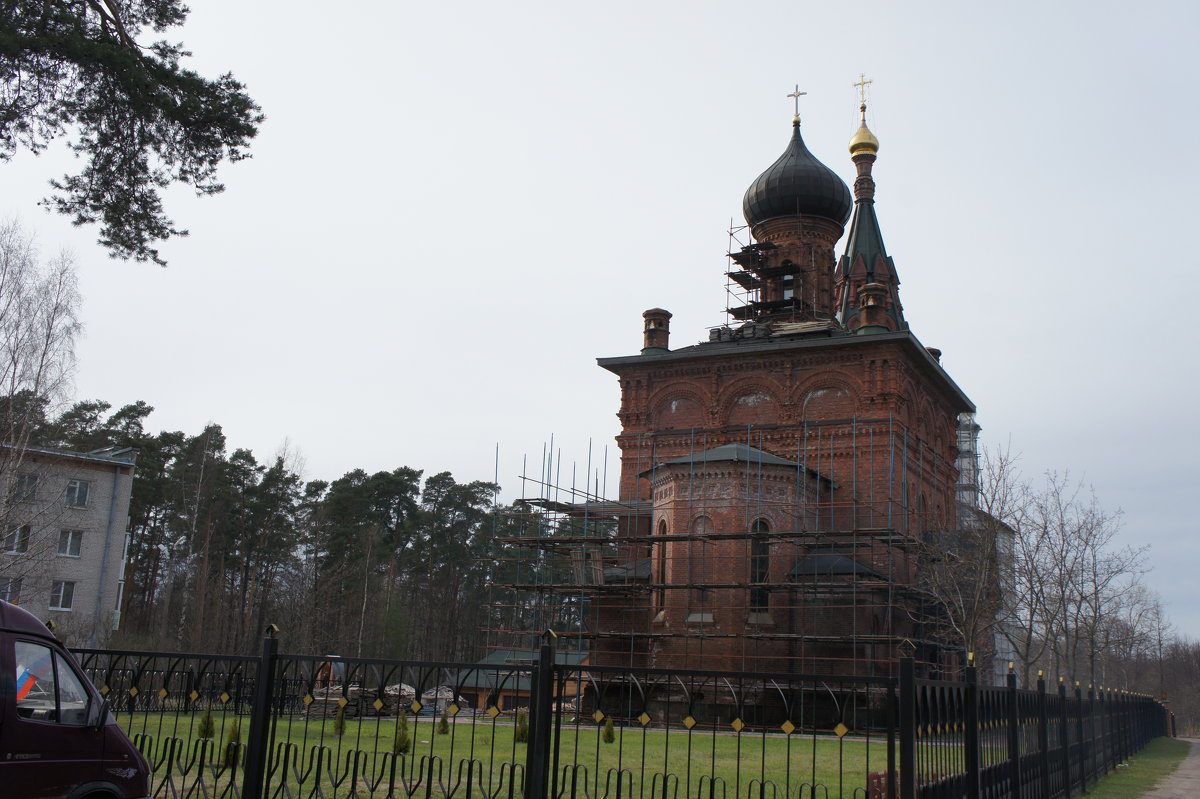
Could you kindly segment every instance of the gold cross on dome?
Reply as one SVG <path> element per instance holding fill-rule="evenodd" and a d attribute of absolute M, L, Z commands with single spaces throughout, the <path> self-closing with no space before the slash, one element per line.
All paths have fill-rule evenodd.
<path fill-rule="evenodd" d="M 860 104 L 865 105 L 866 101 L 866 87 L 874 82 L 871 80 L 865 79 L 865 74 L 860 73 L 859 80 L 854 85 L 859 90 Z"/>
<path fill-rule="evenodd" d="M 799 118 L 799 97 L 807 95 L 807 92 L 801 92 L 797 84 L 793 92 L 788 94 L 787 97 L 794 99 L 794 118 L 798 120 Z"/>

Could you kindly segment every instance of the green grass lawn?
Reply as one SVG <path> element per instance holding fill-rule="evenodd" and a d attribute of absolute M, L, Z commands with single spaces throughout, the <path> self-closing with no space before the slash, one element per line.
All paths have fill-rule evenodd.
<path fill-rule="evenodd" d="M 1162 737 L 1152 741 L 1142 750 L 1129 758 L 1128 767 L 1115 769 L 1088 790 L 1086 796 L 1090 799 L 1135 799 L 1150 791 L 1177 768 L 1189 751 L 1190 745 L 1186 741 Z"/>
<path fill-rule="evenodd" d="M 556 775 L 560 784 L 574 781 L 579 795 L 584 788 L 593 797 L 615 794 L 619 780 L 623 796 L 661 795 L 664 774 L 670 795 L 689 796 L 712 783 L 718 796 L 744 796 L 750 785 L 767 782 L 766 795 L 793 796 L 802 785 L 823 785 L 831 799 L 851 796 L 866 785 L 867 774 L 886 771 L 886 743 L 883 738 L 838 737 L 705 729 L 667 731 L 654 727 L 615 727 L 613 743 L 603 742 L 600 725 L 588 722 L 563 726 L 558 742 Z M 426 717 L 409 718 L 410 749 L 404 757 L 394 756 L 395 718 L 346 719 L 339 736 L 334 718 L 283 717 L 274 724 L 275 752 L 288 754 L 288 762 L 274 773 L 272 785 L 285 779 L 291 789 L 306 795 L 319 785 L 327 797 L 349 796 L 352 781 L 365 797 L 387 796 L 389 783 L 401 783 L 409 793 L 423 793 L 431 782 L 434 795 L 463 797 L 470 781 L 473 794 L 508 795 L 508 786 L 521 781 L 527 745 L 516 741 L 511 717 L 498 720 L 464 715 L 452 720 L 447 734 L 437 734 L 437 720 Z M 123 714 L 117 718 L 131 735 L 141 733 L 140 744 L 155 768 L 155 785 L 193 785 L 198 775 L 209 788 L 226 785 L 237 773 L 220 766 L 236 717 L 242 743 L 248 739 L 249 721 L 247 717 L 214 716 L 211 743 L 200 742 L 201 714 L 174 713 Z"/>

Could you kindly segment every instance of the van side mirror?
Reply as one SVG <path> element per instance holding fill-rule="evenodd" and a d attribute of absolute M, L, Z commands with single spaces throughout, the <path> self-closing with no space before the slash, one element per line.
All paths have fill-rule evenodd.
<path fill-rule="evenodd" d="M 109 701 L 107 697 L 103 697 L 98 701 L 94 701 L 89 705 L 86 725 L 89 729 L 101 729 L 107 722 L 109 717 L 110 705 Z"/>

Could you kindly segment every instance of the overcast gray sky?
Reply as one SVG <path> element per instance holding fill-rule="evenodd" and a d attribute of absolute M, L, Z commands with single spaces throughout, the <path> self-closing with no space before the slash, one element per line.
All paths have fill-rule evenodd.
<path fill-rule="evenodd" d="M 869 121 L 880 142 L 877 207 L 911 326 L 978 406 L 986 444 L 1010 443 L 1027 475 L 1067 469 L 1125 515 L 1124 541 L 1152 544 L 1152 579 L 1182 631 L 1200 638 L 1200 538 L 1196 536 L 1197 414 L 1194 218 L 1198 3 L 1188 2 L 889 3 L 697 2 L 330 4 L 202 0 L 179 37 L 197 54 L 190 65 L 207 74 L 234 71 L 268 115 L 250 160 L 222 168 L 227 193 L 203 200 L 172 191 L 168 209 L 193 235 L 162 247 L 170 268 L 111 261 L 94 242 L 97 233 L 35 208 L 49 178 L 71 166 L 61 151 L 1 166 L 3 210 L 36 230 L 44 250 L 73 249 L 81 271 L 86 323 L 76 395 L 121 404 L 141 399 L 157 407 L 149 426 L 195 433 L 209 420 L 222 424 L 230 442 L 267 460 L 286 442 L 304 458 L 307 479 L 407 465 L 464 479 L 492 479 L 496 446 L 506 498 L 519 494 L 522 455 L 536 474 L 551 434 L 567 469 L 610 454 L 609 486 L 615 486 L 616 380 L 593 360 L 639 350 L 642 309 L 671 309 L 674 346 L 701 340 L 724 319 L 727 230 L 748 184 L 784 150 L 790 131 L 792 86 L 800 83 L 805 139 L 816 156 L 851 181 L 846 142 L 855 129 L 857 74 L 873 79 Z"/>

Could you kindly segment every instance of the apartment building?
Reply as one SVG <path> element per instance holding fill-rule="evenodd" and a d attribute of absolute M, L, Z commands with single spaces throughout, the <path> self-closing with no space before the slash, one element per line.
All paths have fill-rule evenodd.
<path fill-rule="evenodd" d="M 2 483 L 8 491 L 0 513 L 3 540 L 0 544 L 0 599 L 18 603 L 41 619 L 54 621 L 59 638 L 74 646 L 100 646 L 111 632 L 119 628 L 129 511 L 136 449 L 109 448 L 86 453 L 31 447 L 19 451 L 3 445 Z"/>

